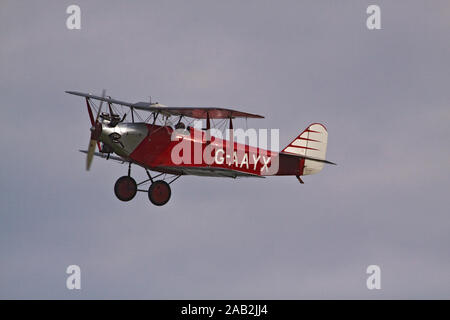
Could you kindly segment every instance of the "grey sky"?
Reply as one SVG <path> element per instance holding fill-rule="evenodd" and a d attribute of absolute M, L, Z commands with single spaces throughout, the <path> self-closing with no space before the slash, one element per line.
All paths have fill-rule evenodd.
<path fill-rule="evenodd" d="M 130 5 L 127 1 L 1 1 L 0 6 L 0 78 L 2 154 L 0 161 L 0 298 L 370 298 L 450 298 L 450 223 L 448 194 L 450 178 L 450 87 L 450 5 L 448 1 L 135 1 Z M 239 106 L 242 110 L 265 115 L 266 119 L 249 121 L 249 125 L 262 128 L 280 128 L 280 146 L 286 145 L 311 122 L 323 122 L 329 131 L 328 158 L 338 164 L 306 178 L 302 186 L 293 177 L 239 180 L 185 177 L 173 184 L 171 201 L 165 207 L 155 208 L 142 193 L 129 203 L 122 203 L 112 194 L 115 180 L 126 173 L 126 167 L 96 158 L 90 173 L 84 171 L 85 157 L 76 150 L 88 147 L 89 121 L 82 99 L 64 94 L 64 89 L 100 93 L 103 88 L 116 99 L 145 102 L 149 95 L 168 106 L 195 105 Z M 65 29 L 66 7 L 76 2 L 82 9 L 82 29 L 76 32 Z M 82 269 L 82 291 L 67 291 L 65 268 L 77 263 Z M 367 5 L 375 3 L 381 5 L 382 30 L 370 31 L 365 27 Z M 372 263 L 382 268 L 382 291 L 367 290 L 365 269 Z M 135 169 L 136 176 L 143 177 L 143 170 Z"/>

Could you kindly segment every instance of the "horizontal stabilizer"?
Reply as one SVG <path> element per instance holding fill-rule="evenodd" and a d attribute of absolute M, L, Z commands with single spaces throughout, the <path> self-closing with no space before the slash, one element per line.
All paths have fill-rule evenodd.
<path fill-rule="evenodd" d="M 321 159 L 300 155 L 291 154 L 291 153 L 280 152 L 280 154 L 282 154 L 288 156 L 296 157 L 301 158 L 308 160 L 324 163 L 332 165 L 338 165 L 335 163 L 327 160 Z"/>

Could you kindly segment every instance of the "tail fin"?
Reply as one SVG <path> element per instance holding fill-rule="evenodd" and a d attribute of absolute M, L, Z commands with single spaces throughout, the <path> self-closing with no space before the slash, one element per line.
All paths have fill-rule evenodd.
<path fill-rule="evenodd" d="M 314 123 L 310 125 L 286 147 L 281 152 L 305 157 L 302 175 L 308 175 L 320 172 L 323 168 L 325 162 L 316 161 L 307 158 L 314 158 L 320 160 L 326 160 L 326 154 L 327 142 L 328 134 L 326 128 L 322 124 Z"/>

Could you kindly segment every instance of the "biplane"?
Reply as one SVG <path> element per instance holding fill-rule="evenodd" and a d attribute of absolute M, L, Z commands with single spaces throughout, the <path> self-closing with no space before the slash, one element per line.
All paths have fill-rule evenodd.
<path fill-rule="evenodd" d="M 295 176 L 303 184 L 301 176 L 314 174 L 320 172 L 325 164 L 335 164 L 325 159 L 328 134 L 325 126 L 319 123 L 311 124 L 280 152 L 276 152 L 238 142 L 231 138 L 227 140 L 211 135 L 211 122 L 218 121 L 233 132 L 233 120 L 239 118 L 265 118 L 259 115 L 226 108 L 210 107 L 169 107 L 152 101 L 132 103 L 117 100 L 105 95 L 105 90 L 101 96 L 72 91 L 65 91 L 70 94 L 84 97 L 91 124 L 88 150 L 79 150 L 86 154 L 86 170 L 90 170 L 93 156 L 128 164 L 128 174 L 121 177 L 115 182 L 114 193 L 120 201 L 131 201 L 138 192 L 146 192 L 150 201 L 158 207 L 167 203 L 171 196 L 171 184 L 184 175 L 237 178 L 244 177 L 254 177 L 263 178 L 270 175 L 283 176 Z M 131 175 L 131 164 L 142 167 L 149 178 L 137 183 Z M 206 128 L 191 127 L 192 120 L 206 122 Z M 108 109 L 102 112 L 103 102 L 108 103 Z M 148 112 L 145 119 L 141 116 L 140 111 Z M 149 184 L 148 189 L 142 188 Z M 210 157 L 203 157 L 206 153 Z"/>

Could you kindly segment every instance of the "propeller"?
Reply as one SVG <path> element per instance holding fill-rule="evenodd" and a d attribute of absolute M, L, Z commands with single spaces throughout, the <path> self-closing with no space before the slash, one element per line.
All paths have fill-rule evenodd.
<path fill-rule="evenodd" d="M 98 120 L 100 116 L 103 102 L 103 98 L 105 97 L 105 90 L 103 90 L 102 93 L 102 99 L 100 103 L 95 121 L 92 126 L 90 130 L 91 130 L 91 134 L 90 139 L 87 155 L 86 162 L 86 170 L 89 171 L 93 158 L 95 150 L 95 147 L 98 142 L 98 140 L 100 137 L 102 130 L 102 125 Z"/>

